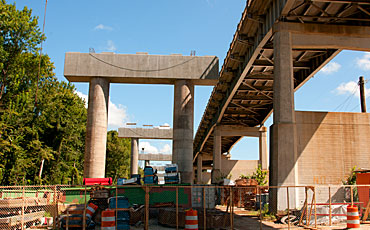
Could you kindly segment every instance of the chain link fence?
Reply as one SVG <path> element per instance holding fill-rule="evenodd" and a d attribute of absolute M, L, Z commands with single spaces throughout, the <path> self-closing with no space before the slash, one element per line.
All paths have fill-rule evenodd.
<path fill-rule="evenodd" d="M 346 227 L 347 205 L 354 205 L 358 207 L 360 217 L 366 222 L 369 209 L 369 185 L 363 186 L 297 186 L 293 187 L 243 186 L 215 186 L 211 185 L 189 186 L 162 185 L 144 186 L 139 185 L 121 186 L 76 186 L 55 185 L 51 186 L 12 186 L 0 187 L 0 229 L 129 229 L 183 229 L 187 225 L 197 225 L 199 229 L 298 229 L 336 226 L 341 227 Z M 196 214 L 189 214 L 190 209 L 195 210 Z"/>

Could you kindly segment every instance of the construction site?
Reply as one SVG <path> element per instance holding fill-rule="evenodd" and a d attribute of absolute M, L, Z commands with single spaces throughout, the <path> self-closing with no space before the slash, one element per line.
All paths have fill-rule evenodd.
<path fill-rule="evenodd" d="M 346 229 L 351 228 L 370 229 L 370 115 L 366 110 L 364 77 L 359 78 L 362 113 L 295 111 L 294 93 L 343 50 L 370 51 L 370 1 L 364 0 L 248 0 L 223 62 L 216 56 L 155 55 L 139 52 L 135 54 L 66 52 L 64 62 L 64 77 L 71 83 L 84 82 L 89 84 L 83 180 L 81 185 L 0 186 L 0 229 L 100 229 L 104 230 L 157 229 Z M 140 127 L 132 123 L 118 129 L 118 137 L 131 139 L 130 178 L 106 178 L 106 156 L 110 84 L 174 85 L 173 126 L 155 127 Z M 231 149 L 244 137 L 258 138 L 259 160 L 231 160 Z M 194 86 L 214 86 L 197 130 L 194 130 Z M 138 144 L 141 139 L 172 140 L 172 154 L 142 154 Z M 270 115 L 273 120 L 272 126 L 264 126 Z M 356 183 L 343 183 L 351 171 L 350 179 Z M 154 166 L 153 162 L 162 162 L 162 166 Z"/>

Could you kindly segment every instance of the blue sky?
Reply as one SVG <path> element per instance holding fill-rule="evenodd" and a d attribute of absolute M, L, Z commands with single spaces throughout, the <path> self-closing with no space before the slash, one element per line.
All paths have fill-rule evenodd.
<path fill-rule="evenodd" d="M 93 48 L 97 53 L 106 51 L 120 53 L 148 52 L 150 54 L 178 54 L 189 55 L 192 50 L 196 50 L 196 55 L 215 55 L 219 57 L 221 67 L 224 59 L 246 3 L 242 0 L 189 0 L 185 1 L 167 0 L 146 1 L 142 0 L 131 1 L 125 0 L 48 0 L 45 31 L 47 38 L 43 45 L 43 53 L 48 54 L 56 67 L 55 72 L 59 80 L 66 81 L 63 74 L 65 52 L 89 52 L 89 48 Z M 366 79 L 370 79 L 370 53 L 350 51 L 345 51 L 340 54 L 313 78 L 297 91 L 295 99 L 296 110 L 360 112 L 358 92 L 356 85 L 359 76 L 363 75 Z M 110 91 L 109 129 L 116 129 L 128 122 L 136 122 L 140 128 L 144 124 L 150 124 L 156 126 L 168 123 L 172 128 L 173 114 L 173 86 L 160 85 L 111 84 Z M 258 159 L 258 138 L 245 138 L 234 147 L 231 153 L 233 159 Z M 194 129 L 195 134 L 213 87 L 207 86 L 196 86 L 195 91 L 195 106 Z M 45 0 L 20 0 L 15 2 L 18 9 L 26 7 L 33 9 L 33 14 L 39 16 L 39 22 L 41 29 L 44 16 Z M 140 149 L 145 146 L 145 152 L 162 152 L 171 153 L 171 141 L 160 141 L 140 140 Z M 88 83 L 75 83 L 77 93 L 84 98 L 88 93 Z M 366 83 L 368 97 L 370 94 L 370 84 Z M 265 125 L 271 125 L 271 117 Z"/>

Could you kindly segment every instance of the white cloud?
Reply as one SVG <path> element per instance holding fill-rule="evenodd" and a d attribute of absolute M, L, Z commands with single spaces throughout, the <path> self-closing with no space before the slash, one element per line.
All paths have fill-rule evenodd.
<path fill-rule="evenodd" d="M 117 105 L 115 104 L 109 99 L 108 119 L 108 125 L 110 125 L 116 127 L 121 127 L 125 126 L 125 122 L 127 122 L 128 116 L 126 111 L 126 107 L 120 104 Z M 88 95 L 78 91 L 75 91 L 76 94 L 81 98 L 85 100 L 85 106 L 87 109 L 88 105 Z"/>
<path fill-rule="evenodd" d="M 104 30 L 111 31 L 114 29 L 112 27 L 101 24 L 97 25 L 95 28 L 94 26 L 94 30 Z"/>
<path fill-rule="evenodd" d="M 158 150 L 155 146 L 153 146 L 148 142 L 144 141 L 140 141 L 139 144 L 139 153 L 142 153 L 142 148 L 144 148 L 144 153 L 158 154 L 159 151 Z"/>
<path fill-rule="evenodd" d="M 367 71 L 370 70 L 370 52 L 366 52 L 362 58 L 357 58 L 356 62 L 357 66 L 363 70 Z"/>
<path fill-rule="evenodd" d="M 171 154 L 172 150 L 171 146 L 169 144 L 165 144 L 160 150 L 160 153 L 167 154 Z"/>
<path fill-rule="evenodd" d="M 108 120 L 108 125 L 119 127 L 123 127 L 127 121 L 128 115 L 127 117 L 126 107 L 120 104 L 117 105 L 115 104 L 109 99 L 109 103 Z"/>
<path fill-rule="evenodd" d="M 335 89 L 336 93 L 340 95 L 347 94 L 355 94 L 358 98 L 360 94 L 359 92 L 359 88 L 358 83 L 354 81 L 351 81 L 346 83 L 342 83 Z M 370 96 L 370 88 L 366 88 L 365 86 L 365 96 L 368 97 Z"/>
<path fill-rule="evenodd" d="M 81 93 L 83 92 L 75 91 L 76 94 L 85 101 L 85 108 L 87 108 L 88 102 L 88 95 Z"/>
<path fill-rule="evenodd" d="M 330 63 L 324 66 L 321 70 L 324 74 L 330 74 L 338 71 L 341 67 L 342 66 L 338 63 L 334 62 L 330 62 Z"/>
<path fill-rule="evenodd" d="M 112 40 L 108 40 L 107 43 L 106 49 L 109 51 L 113 51 L 112 52 L 116 50 L 116 47 L 113 41 Z"/>

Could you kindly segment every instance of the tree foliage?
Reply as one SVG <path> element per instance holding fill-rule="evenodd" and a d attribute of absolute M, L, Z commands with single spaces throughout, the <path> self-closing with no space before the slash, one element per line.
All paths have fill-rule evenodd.
<path fill-rule="evenodd" d="M 9 185 L 38 184 L 82 184 L 82 178 L 85 142 L 87 111 L 85 107 L 85 103 L 75 92 L 74 86 L 68 83 L 58 81 L 53 72 L 54 66 L 47 55 L 39 56 L 39 47 L 45 37 L 39 30 L 37 17 L 32 17 L 32 11 L 26 8 L 17 11 L 15 4 L 6 4 L 5 0 L 0 0 L 0 185 Z M 108 132 L 107 150 L 107 176 L 116 177 L 127 177 L 129 173 L 129 163 L 130 141 L 126 139 L 119 139 L 117 131 Z M 39 177 L 41 166 L 44 160 L 44 164 L 41 177 Z M 37 95 L 37 104 L 35 99 Z"/>
<path fill-rule="evenodd" d="M 106 172 L 106 177 L 112 177 L 115 182 L 117 178 L 129 178 L 130 174 L 130 167 L 129 169 L 130 162 L 131 140 L 126 138 L 118 138 L 118 131 L 109 131 L 107 135 L 107 139 Z"/>
<path fill-rule="evenodd" d="M 17 10 L 15 5 L 6 4 L 4 0 L 1 0 L 0 11 L 0 79 L 0 169 L 0 180 L 2 185 L 25 184 L 33 184 L 78 183 L 82 171 L 86 115 L 86 109 L 82 100 L 75 93 L 74 85 L 63 82 L 58 82 L 53 73 L 53 65 L 48 56 L 43 54 L 40 60 L 37 48 L 45 37 L 41 34 L 37 24 L 37 20 L 26 7 L 22 10 Z M 45 160 L 41 179 L 38 177 L 42 160 Z M 40 64 L 40 76 L 38 80 L 39 66 Z M 36 94 L 38 99 L 36 105 L 35 100 Z"/>

